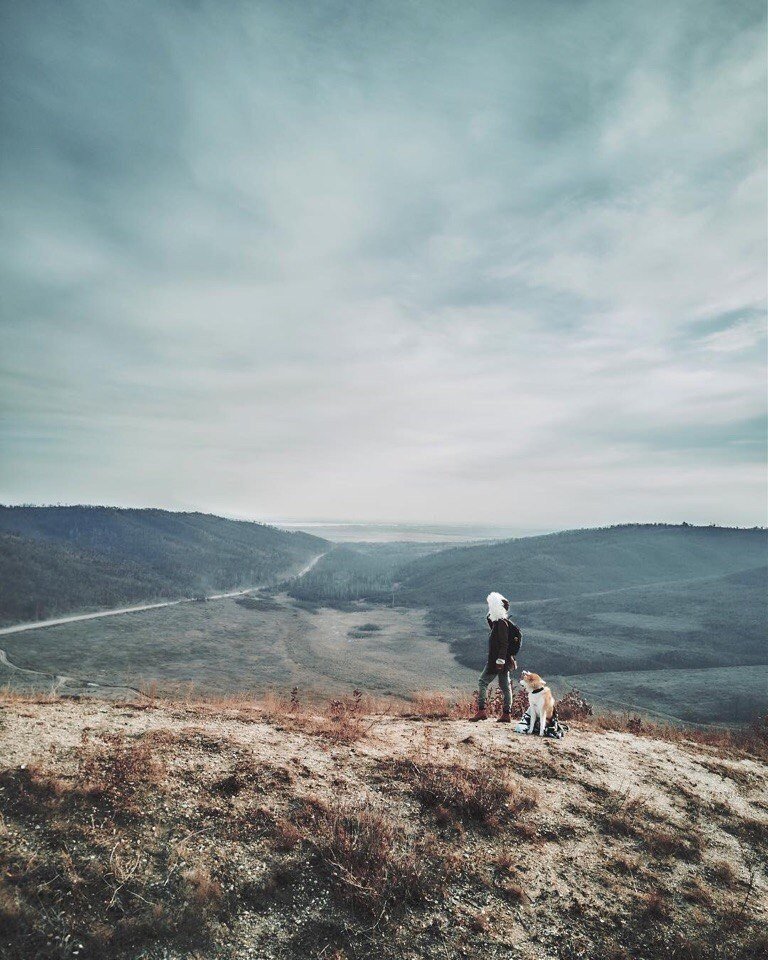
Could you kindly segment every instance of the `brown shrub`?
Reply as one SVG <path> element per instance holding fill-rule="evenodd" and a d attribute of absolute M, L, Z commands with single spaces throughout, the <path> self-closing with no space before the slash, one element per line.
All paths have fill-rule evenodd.
<path fill-rule="evenodd" d="M 723 859 L 712 864 L 710 868 L 711 873 L 720 884 L 727 886 L 732 886 L 736 883 L 738 878 L 735 870 L 731 863 Z"/>
<path fill-rule="evenodd" d="M 646 895 L 642 903 L 642 912 L 649 918 L 655 921 L 666 922 L 670 919 L 670 907 L 668 899 L 661 891 L 652 891 Z"/>
<path fill-rule="evenodd" d="M 146 812 L 146 803 L 151 795 L 163 789 L 166 772 L 164 764 L 153 755 L 150 744 L 146 742 L 129 743 L 121 736 L 115 735 L 105 739 L 105 746 L 88 750 L 84 745 L 79 768 L 79 775 L 83 792 L 91 798 L 100 800 L 116 815 L 131 817 Z"/>
<path fill-rule="evenodd" d="M 335 889 L 344 899 L 372 915 L 380 916 L 407 906 L 422 904 L 428 892 L 445 880 L 445 864 L 435 857 L 434 848 L 412 843 L 402 829 L 382 813 L 361 804 L 332 809 L 320 802 L 308 803 L 300 818 L 306 829 L 305 840 L 318 856 L 320 868 L 326 873 Z"/>
<path fill-rule="evenodd" d="M 388 762 L 382 765 L 388 771 L 413 784 L 415 794 L 426 807 L 450 812 L 454 818 L 466 824 L 478 824 L 490 828 L 496 828 L 515 819 L 520 813 L 533 807 L 537 801 L 530 789 L 512 777 L 507 770 L 495 768 L 475 768 L 457 764 L 444 765 L 420 760 L 408 759 Z"/>
<path fill-rule="evenodd" d="M 593 715 L 593 706 L 577 689 L 573 688 L 557 701 L 557 709 L 558 719 L 566 721 L 584 719 Z"/>

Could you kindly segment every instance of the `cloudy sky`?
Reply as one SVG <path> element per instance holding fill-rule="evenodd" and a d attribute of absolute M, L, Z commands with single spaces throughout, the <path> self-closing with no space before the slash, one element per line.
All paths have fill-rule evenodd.
<path fill-rule="evenodd" d="M 0 501 L 85 502 L 194 508 L 250 517 L 489 523 L 548 528 L 646 520 L 764 524 L 766 484 L 765 24 L 763 0 L 631 0 L 379 0 L 150 0 L 5 0 L 0 7 L 2 43 Z"/>

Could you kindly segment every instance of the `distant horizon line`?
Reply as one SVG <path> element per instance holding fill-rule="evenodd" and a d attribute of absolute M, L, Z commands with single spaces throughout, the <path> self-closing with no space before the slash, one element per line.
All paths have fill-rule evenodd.
<path fill-rule="evenodd" d="M 536 527 L 519 527 L 514 524 L 496 524 L 486 521 L 421 521 L 310 519 L 306 520 L 278 519 L 253 516 L 238 513 L 214 512 L 198 508 L 173 508 L 161 506 L 127 506 L 105 503 L 34 503 L 29 501 L 16 503 L 0 502 L 0 509 L 62 509 L 80 508 L 128 511 L 155 511 L 176 514 L 198 514 L 241 522 L 248 522 L 281 529 L 289 527 L 299 529 L 309 527 L 333 527 L 394 528 L 418 530 L 441 530 L 479 528 L 487 530 L 519 530 L 518 536 L 543 536 L 556 533 L 627 526 L 656 526 L 729 529 L 734 530 L 768 530 L 768 525 L 757 523 L 750 525 L 743 525 L 713 522 L 701 522 L 657 520 L 630 520 L 611 522 L 597 522 L 580 526 Z"/>

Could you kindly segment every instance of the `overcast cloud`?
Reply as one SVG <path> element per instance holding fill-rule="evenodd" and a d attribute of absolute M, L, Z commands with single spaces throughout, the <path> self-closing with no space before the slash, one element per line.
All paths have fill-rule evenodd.
<path fill-rule="evenodd" d="M 551 528 L 635 520 L 764 524 L 766 488 L 765 24 L 763 2 L 568 0 L 313 2 L 6 0 L 2 5 L 2 290 L 0 499 L 6 502 L 90 502 L 194 508 L 247 516 L 433 522 L 494 522 Z"/>

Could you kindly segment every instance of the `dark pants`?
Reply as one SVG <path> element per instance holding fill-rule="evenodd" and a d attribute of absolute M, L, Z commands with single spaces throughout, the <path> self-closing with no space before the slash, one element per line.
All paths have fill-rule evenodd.
<path fill-rule="evenodd" d="M 512 704 L 512 692 L 510 680 L 510 675 L 508 670 L 497 672 L 487 666 L 479 678 L 478 685 L 479 696 L 478 697 L 478 706 L 480 710 L 486 707 L 487 691 L 488 686 L 494 678 L 498 679 L 499 686 L 502 691 L 504 708 L 505 712 L 510 712 Z"/>

